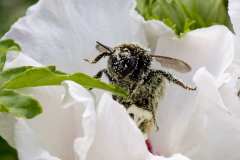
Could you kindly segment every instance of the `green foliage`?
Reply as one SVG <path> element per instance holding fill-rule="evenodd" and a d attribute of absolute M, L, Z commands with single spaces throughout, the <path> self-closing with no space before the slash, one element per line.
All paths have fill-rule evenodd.
<path fill-rule="evenodd" d="M 4 112 L 9 113 L 14 116 L 19 117 L 28 118 L 32 118 L 41 113 L 42 113 L 42 109 L 40 105 L 37 100 L 36 100 L 31 97 L 19 94 L 19 93 L 12 91 L 14 90 L 9 90 L 3 89 L 5 90 L 0 90 L 0 112 Z"/>
<path fill-rule="evenodd" d="M 10 26 L 20 17 L 23 16 L 27 8 L 31 5 L 37 2 L 37 0 L 0 0 L 0 37 L 9 30 Z"/>
<path fill-rule="evenodd" d="M 107 84 L 97 79 L 91 77 L 83 73 L 78 72 L 80 73 L 69 74 L 61 72 L 56 70 L 54 66 L 44 67 L 37 67 L 25 66 L 23 67 L 15 68 L 4 71 L 5 72 L 0 73 L 0 88 L 9 89 L 16 89 L 28 87 L 48 86 L 53 85 L 60 85 L 63 81 L 67 80 L 71 80 L 81 85 L 86 88 L 97 88 L 106 90 L 114 93 L 115 94 L 122 96 L 126 96 L 127 94 L 124 90 L 118 87 L 113 85 Z"/>
<path fill-rule="evenodd" d="M 28 87 L 34 87 L 56 85 L 60 85 L 63 81 L 67 80 L 71 80 L 81 85 L 86 88 L 97 88 L 106 90 L 118 95 L 122 96 L 126 96 L 128 94 L 124 90 L 118 87 L 113 85 L 107 84 L 97 79 L 91 77 L 83 73 L 78 73 L 70 74 L 64 73 L 60 71 L 57 71 L 55 66 L 42 67 L 26 66 L 14 68 L 9 69 L 2 71 L 6 60 L 6 54 L 10 51 L 20 51 L 20 46 L 12 40 L 4 40 L 0 42 L 0 56 L 2 60 L 0 64 L 1 68 L 0 73 L 0 112 L 6 112 L 15 116 L 20 117 L 28 118 L 32 118 L 42 112 L 40 104 L 37 101 L 30 97 L 22 95 L 13 91 L 8 89 L 18 89 Z"/>
<path fill-rule="evenodd" d="M 17 155 L 17 151 L 15 149 L 8 145 L 8 144 L 1 136 L 0 138 L 0 160 L 16 160 L 18 159 Z"/>
<path fill-rule="evenodd" d="M 148 20 L 153 19 L 160 20 L 170 27 L 174 30 L 176 34 L 180 35 L 189 31 L 199 28 L 206 27 L 216 24 L 222 24 L 226 26 L 232 31 L 232 26 L 227 12 L 228 0 L 137 0 L 137 9 L 140 14 L 144 16 L 144 18 Z"/>
<path fill-rule="evenodd" d="M 18 117 L 31 118 L 41 113 L 42 112 L 40 104 L 37 101 L 30 97 L 22 95 L 11 90 L 7 90 L 3 87 L 1 87 L 0 90 L 0 112 L 6 112 Z M 12 72 L 8 70 L 9 71 L 4 71 L 2 72 L 6 59 L 6 54 L 10 51 L 17 51 L 17 52 L 21 50 L 20 46 L 12 40 L 8 39 L 5 40 L 1 41 L 0 42 L 0 74 L 1 76 L 0 81 L 0 85 L 3 85 L 5 81 L 10 81 L 8 80 L 12 78 L 17 74 L 22 73 L 27 67 L 23 67 L 19 69 L 12 69 Z"/>

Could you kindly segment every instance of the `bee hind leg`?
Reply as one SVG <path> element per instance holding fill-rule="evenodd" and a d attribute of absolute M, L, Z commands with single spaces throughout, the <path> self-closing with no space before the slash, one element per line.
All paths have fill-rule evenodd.
<path fill-rule="evenodd" d="M 176 78 L 170 73 L 165 71 L 159 70 L 155 71 L 159 74 L 160 74 L 166 78 L 169 82 L 172 82 L 178 85 L 187 90 L 195 90 L 198 88 L 189 86 L 180 80 Z"/>

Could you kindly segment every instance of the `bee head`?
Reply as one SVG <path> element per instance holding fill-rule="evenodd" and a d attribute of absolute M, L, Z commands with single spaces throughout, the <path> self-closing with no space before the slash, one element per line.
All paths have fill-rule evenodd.
<path fill-rule="evenodd" d="M 135 44 L 123 44 L 114 48 L 114 52 L 110 57 L 109 55 L 108 64 L 108 68 L 111 74 L 113 74 L 117 78 L 124 78 L 128 77 L 131 80 L 136 80 L 136 81 L 141 78 L 143 73 L 149 68 L 151 63 L 152 57 L 147 54 L 147 51 L 139 46 Z"/>

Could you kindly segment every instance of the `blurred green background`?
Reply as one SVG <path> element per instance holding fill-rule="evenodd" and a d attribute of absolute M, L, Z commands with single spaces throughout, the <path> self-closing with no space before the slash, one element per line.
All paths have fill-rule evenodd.
<path fill-rule="evenodd" d="M 37 0 L 0 0 L 0 37 L 6 32 L 8 31 L 12 23 L 14 23 L 19 17 L 23 16 L 25 12 L 27 7 L 37 2 Z"/>
<path fill-rule="evenodd" d="M 166 24 L 174 30 L 177 35 L 184 35 L 183 33 L 199 28 L 207 27 L 216 24 L 221 24 L 227 26 L 232 31 L 232 25 L 229 18 L 227 10 L 228 4 L 228 0 L 137 0 L 138 4 L 136 9 L 143 15 L 145 19 L 160 19 Z"/>
<path fill-rule="evenodd" d="M 0 160 L 17 160 L 17 154 L 16 150 L 9 146 L 5 140 L 0 137 Z"/>
<path fill-rule="evenodd" d="M 184 35 L 184 33 L 197 28 L 207 27 L 216 24 L 222 24 L 226 26 L 232 31 L 232 26 L 227 12 L 228 0 L 136 0 L 138 3 L 137 7 L 137 11 L 142 14 L 145 19 L 156 19 L 161 20 L 170 27 L 174 30 L 177 35 Z M 37 0 L 0 0 L 0 37 L 4 35 L 9 29 L 12 24 L 20 17 L 24 15 L 27 8 L 31 5 L 37 2 Z M 0 160 L 17 160 L 17 154 L 16 150 L 12 148 L 0 137 Z"/>

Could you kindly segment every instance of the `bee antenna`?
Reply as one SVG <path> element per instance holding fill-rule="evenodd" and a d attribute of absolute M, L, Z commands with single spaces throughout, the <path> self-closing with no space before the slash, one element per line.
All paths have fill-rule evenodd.
<path fill-rule="evenodd" d="M 114 49 L 112 49 L 112 48 L 107 46 L 103 44 L 98 41 L 96 41 L 97 45 L 98 45 L 102 47 L 111 53 L 115 52 L 114 51 Z"/>

